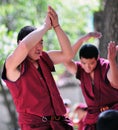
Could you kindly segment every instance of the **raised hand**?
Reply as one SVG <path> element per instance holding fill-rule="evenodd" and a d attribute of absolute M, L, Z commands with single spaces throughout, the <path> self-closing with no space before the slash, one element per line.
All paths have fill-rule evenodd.
<path fill-rule="evenodd" d="M 58 26 L 59 26 L 58 16 L 55 10 L 50 6 L 48 6 L 48 14 L 51 20 L 51 23 L 54 29 L 55 28 Z"/>
<path fill-rule="evenodd" d="M 110 41 L 108 45 L 108 53 L 107 57 L 109 61 L 114 61 L 116 57 L 118 49 L 117 51 L 117 48 L 116 43 L 114 41 Z"/>
<path fill-rule="evenodd" d="M 48 14 L 47 15 L 45 19 L 44 25 L 49 29 L 51 29 L 52 28 L 51 21 L 51 20 Z"/>
<path fill-rule="evenodd" d="M 102 37 L 102 33 L 100 32 L 89 32 L 88 35 L 88 37 L 101 38 Z"/>

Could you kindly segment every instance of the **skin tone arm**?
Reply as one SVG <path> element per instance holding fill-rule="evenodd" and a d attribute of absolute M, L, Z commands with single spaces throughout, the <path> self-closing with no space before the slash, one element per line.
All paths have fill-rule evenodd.
<path fill-rule="evenodd" d="M 74 53 L 74 57 L 76 55 L 79 49 L 83 43 L 87 41 L 91 38 L 100 38 L 102 36 L 100 32 L 89 32 L 89 33 L 85 35 L 78 39 L 76 43 L 72 46 Z"/>
<path fill-rule="evenodd" d="M 57 36 L 61 49 L 62 50 L 53 50 L 52 52 L 52 50 L 48 52 L 49 55 L 54 64 L 63 63 L 63 62 L 71 60 L 73 57 L 73 52 L 71 46 L 71 44 L 67 36 L 63 30 L 62 29 L 60 25 L 59 24 L 58 17 L 55 11 L 52 7 L 49 6 L 48 9 L 48 13 L 50 17 L 52 25 Z"/>
<path fill-rule="evenodd" d="M 39 28 L 28 35 L 21 41 L 20 42 L 19 44 L 12 54 L 9 56 L 8 57 L 6 60 L 5 66 L 6 66 L 7 73 L 6 73 L 8 78 L 14 80 L 14 82 L 17 78 L 18 77 L 20 76 L 20 72 L 18 68 L 18 67 L 24 60 L 27 56 L 30 50 L 40 41 L 41 41 L 41 40 L 43 36 L 51 27 L 51 22 L 49 17 L 48 14 L 43 25 Z"/>
<path fill-rule="evenodd" d="M 107 57 L 110 63 L 110 68 L 107 75 L 108 79 L 113 87 L 118 89 L 118 66 L 116 62 L 116 57 L 118 49 L 118 45 L 117 47 L 114 41 L 113 43 L 112 40 L 108 45 L 108 56 Z"/>
<path fill-rule="evenodd" d="M 93 37 L 94 38 L 100 38 L 102 36 L 100 32 L 89 32 L 89 33 L 78 39 L 74 45 L 72 47 L 74 55 L 74 57 L 77 53 L 82 44 L 87 41 L 91 38 Z M 65 62 L 64 64 L 66 68 L 67 68 L 70 73 L 75 74 L 76 74 L 77 70 L 77 66 L 76 65 L 73 61 L 68 61 L 70 62 Z"/>

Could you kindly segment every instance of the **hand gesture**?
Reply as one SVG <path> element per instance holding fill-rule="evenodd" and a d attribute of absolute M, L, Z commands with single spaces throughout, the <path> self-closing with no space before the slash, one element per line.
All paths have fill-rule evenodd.
<path fill-rule="evenodd" d="M 108 53 L 107 57 L 109 61 L 111 61 L 115 60 L 117 53 L 118 50 L 117 49 L 116 43 L 114 41 L 110 41 L 110 43 L 108 45 Z"/>
<path fill-rule="evenodd" d="M 52 28 L 51 21 L 50 17 L 49 17 L 47 13 L 47 17 L 46 15 L 44 26 L 45 26 L 49 29 L 51 29 Z"/>
<path fill-rule="evenodd" d="M 88 32 L 88 37 L 99 38 L 103 37 L 101 36 L 103 35 L 99 32 L 90 32 L 89 34 Z"/>
<path fill-rule="evenodd" d="M 50 6 L 48 6 L 48 14 L 51 20 L 51 23 L 53 27 L 54 28 L 58 26 L 59 26 L 58 18 L 57 14 L 54 9 Z"/>
<path fill-rule="evenodd" d="M 82 43 L 85 42 L 91 38 L 101 38 L 102 34 L 99 32 L 89 32 L 89 33 L 85 35 L 78 40 L 78 42 Z"/>

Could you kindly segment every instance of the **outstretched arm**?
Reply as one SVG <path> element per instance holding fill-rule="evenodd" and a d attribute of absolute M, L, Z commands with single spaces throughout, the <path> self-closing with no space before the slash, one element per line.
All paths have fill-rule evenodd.
<path fill-rule="evenodd" d="M 77 40 L 77 41 L 72 47 L 74 55 L 75 56 L 79 49 L 82 44 L 88 40 L 93 37 L 94 38 L 100 38 L 101 37 L 101 33 L 99 32 L 91 32 L 87 34 Z M 73 74 L 76 74 L 77 70 L 77 66 L 74 61 L 68 61 L 70 62 L 65 62 L 64 65 L 69 72 Z"/>
<path fill-rule="evenodd" d="M 116 62 L 116 57 L 118 49 L 118 45 L 117 47 L 114 41 L 113 43 L 112 40 L 108 45 L 108 56 L 107 56 L 110 63 L 110 68 L 107 75 L 108 79 L 113 87 L 118 89 L 118 66 Z"/>
<path fill-rule="evenodd" d="M 66 34 L 61 27 L 59 23 L 57 14 L 55 10 L 51 7 L 49 5 L 48 10 L 48 11 L 52 24 L 52 25 L 57 36 L 61 49 L 62 50 L 57 50 L 49 51 L 48 53 L 54 64 L 63 63 L 63 62 L 71 60 L 73 58 L 73 54 L 70 41 L 67 36 Z"/>
<path fill-rule="evenodd" d="M 93 37 L 94 38 L 100 38 L 102 36 L 100 32 L 89 32 L 89 33 L 85 35 L 78 39 L 76 43 L 72 46 L 74 54 L 74 56 L 75 56 L 82 44 L 87 41 L 91 38 Z"/>
<path fill-rule="evenodd" d="M 26 58 L 30 50 L 40 41 L 41 41 L 41 40 L 44 35 L 51 27 L 51 22 L 49 17 L 47 16 L 43 25 L 35 30 L 29 34 L 21 41 L 20 42 L 16 49 L 14 51 L 7 59 L 6 64 L 8 64 L 8 68 L 10 63 L 10 69 L 14 69 L 18 67 L 22 61 Z"/>
<path fill-rule="evenodd" d="M 21 41 L 19 41 L 19 45 L 17 47 L 9 57 L 8 55 L 8 59 L 7 57 L 5 65 L 6 66 L 7 74 L 7 78 L 8 78 L 13 81 L 13 80 L 15 81 L 20 76 L 20 72 L 18 68 L 18 67 L 24 60 L 28 55 L 30 50 L 38 43 L 40 42 L 43 36 L 51 27 L 51 22 L 49 17 L 48 14 L 43 25 L 39 28 L 38 28 L 29 34 Z"/>

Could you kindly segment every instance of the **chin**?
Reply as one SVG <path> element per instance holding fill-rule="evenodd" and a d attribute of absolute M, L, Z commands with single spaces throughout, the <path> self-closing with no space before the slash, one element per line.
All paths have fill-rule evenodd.
<path fill-rule="evenodd" d="M 88 73 L 91 73 L 93 71 L 88 71 L 90 70 L 84 72 Z"/>
<path fill-rule="evenodd" d="M 35 57 L 35 61 L 40 59 L 38 58 L 40 57 L 36 58 Z"/>

